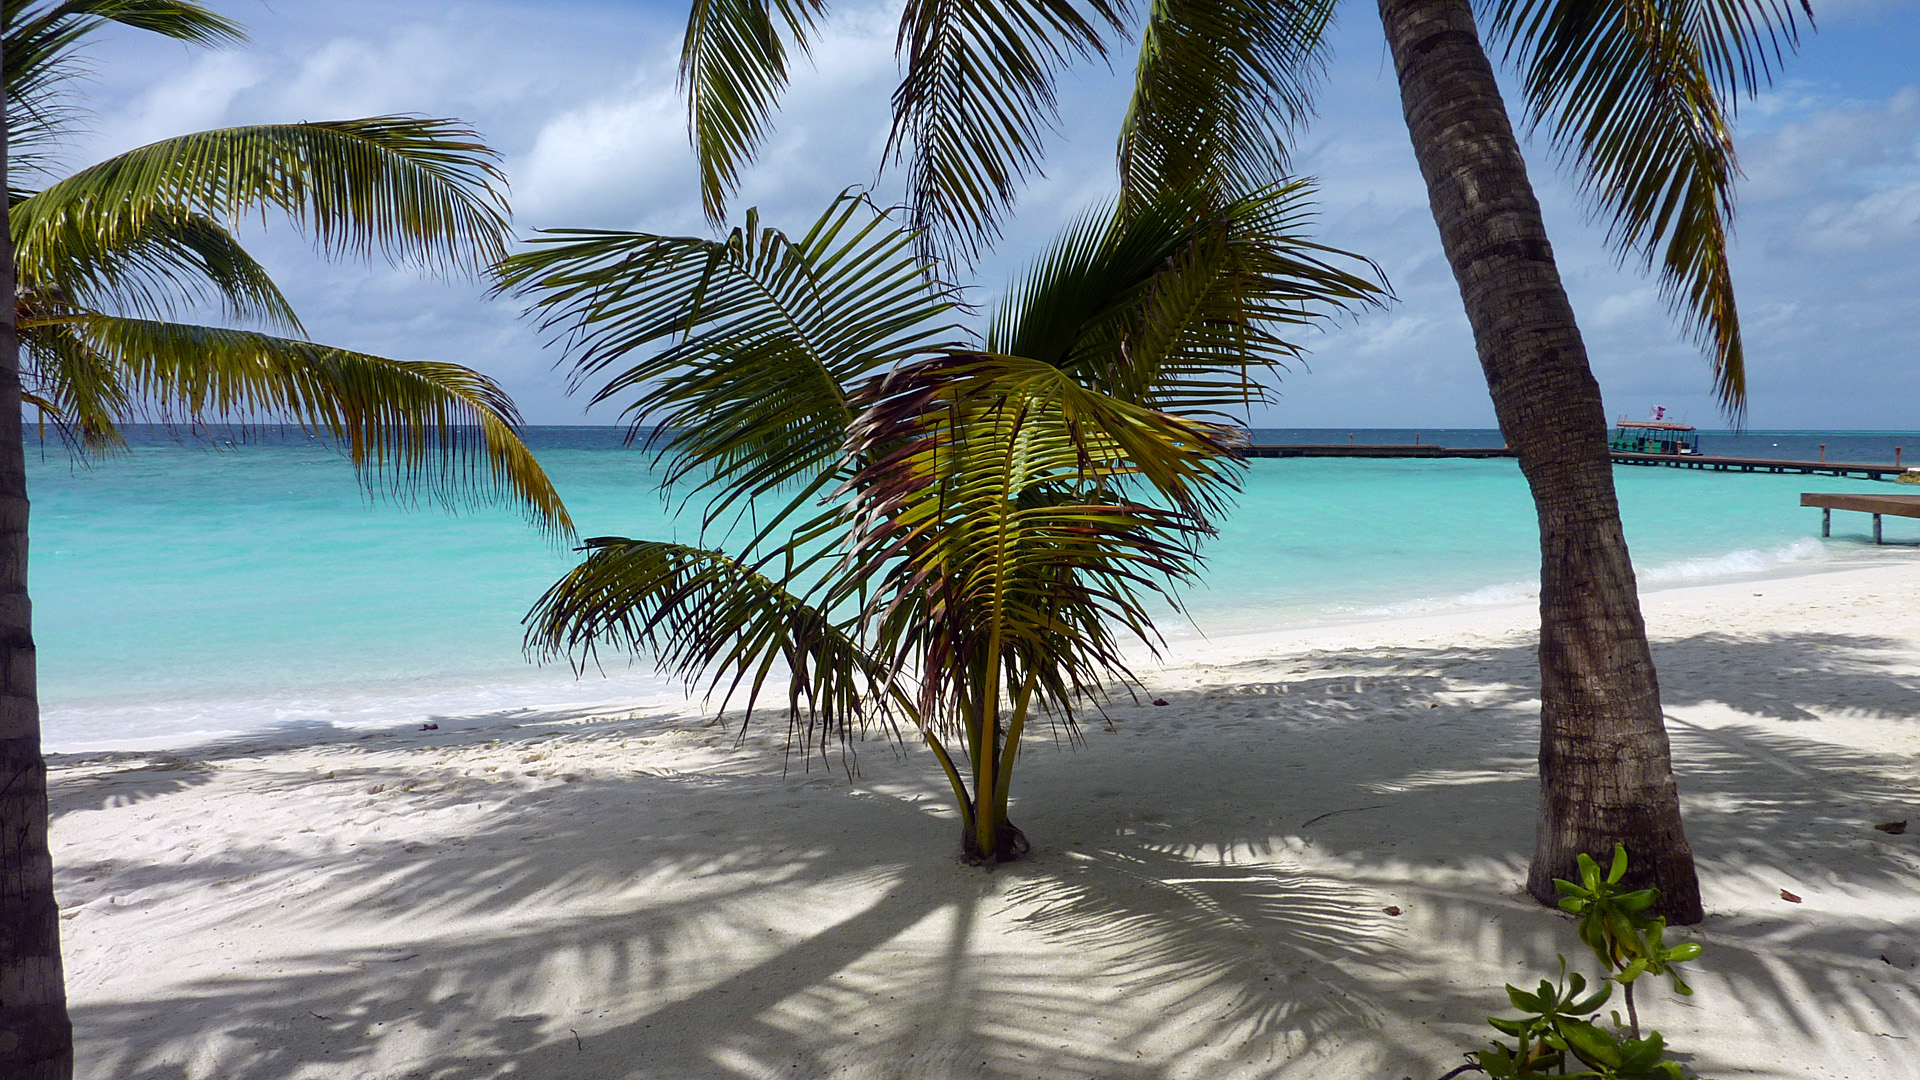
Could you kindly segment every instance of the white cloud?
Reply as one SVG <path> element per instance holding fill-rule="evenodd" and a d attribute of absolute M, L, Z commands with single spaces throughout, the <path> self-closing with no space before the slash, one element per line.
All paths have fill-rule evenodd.
<path fill-rule="evenodd" d="M 98 133 L 77 148 L 82 157 L 213 124 L 401 111 L 465 118 L 506 155 L 521 227 L 581 225 L 704 231 L 673 69 L 685 6 L 479 0 L 448 4 L 339 0 L 325 5 L 234 5 L 256 35 L 250 47 L 210 54 L 119 32 L 97 66 Z M 1901 42 L 1910 40 L 1916 0 L 1816 0 L 1822 26 L 1853 29 L 1810 39 L 1776 90 L 1743 109 L 1740 146 L 1746 170 L 1734 263 L 1754 380 L 1754 423 L 1775 426 L 1909 425 L 1920 390 L 1920 286 L 1912 283 L 1920 103 Z M 1321 239 L 1377 259 L 1401 298 L 1394 309 L 1346 321 L 1313 339 L 1312 373 L 1291 375 L 1273 422 L 1318 426 L 1491 424 L 1491 411 L 1450 271 L 1441 255 L 1376 20 L 1356 7 L 1335 31 L 1336 50 L 1315 124 L 1303 135 L 1295 163 L 1320 179 Z M 498 373 L 536 421 L 573 422 L 580 403 L 563 397 L 539 335 L 518 319 L 515 303 L 482 301 L 479 288 L 422 281 L 402 273 L 316 263 L 306 243 L 278 230 L 257 242 L 318 338 L 395 355 L 449 357 Z M 899 0 L 878 0 L 833 12 L 811 65 L 802 61 L 761 161 L 746 173 L 736 208 L 758 204 L 770 223 L 801 226 L 842 186 L 873 182 L 886 133 Z M 1714 416 L 1702 355 L 1681 338 L 1649 278 L 1616 264 L 1573 189 L 1532 146 L 1529 163 L 1559 259 L 1611 407 L 1640 411 L 1650 399 Z M 1128 84 L 1122 46 L 1116 72 L 1081 64 L 1062 85 L 1063 135 L 1050 144 L 1045 176 L 1024 192 L 1004 243 L 981 269 L 985 300 L 1068 218 L 1111 192 L 1113 140 Z M 898 172 L 886 173 L 880 197 L 898 189 Z"/>
<path fill-rule="evenodd" d="M 1742 141 L 1738 144 L 1745 178 L 1738 195 L 1744 204 L 1804 199 L 1836 184 L 1853 184 L 1920 171 L 1920 88 L 1905 86 L 1883 101 L 1836 104 L 1821 96 L 1810 95 L 1800 100 L 1790 114 L 1796 118 Z"/>
<path fill-rule="evenodd" d="M 1912 244 L 1920 239 L 1920 178 L 1897 186 L 1877 191 L 1852 201 L 1824 203 L 1810 210 L 1805 220 L 1805 243 L 1835 251 L 1869 251 L 1894 247 L 1905 248 L 1908 256 L 1912 255 Z"/>
<path fill-rule="evenodd" d="M 268 68 L 255 58 L 233 53 L 222 52 L 199 55 L 184 70 L 151 86 L 102 124 L 96 124 L 89 149 L 101 157 L 169 137 L 222 124 L 237 101 L 268 79 Z"/>
<path fill-rule="evenodd" d="M 560 114 L 542 126 L 528 155 L 512 164 L 518 217 L 534 227 L 635 225 L 628 212 L 664 201 L 685 205 L 696 177 L 686 145 L 684 106 L 669 87 L 642 87 L 626 98 L 597 101 Z"/>

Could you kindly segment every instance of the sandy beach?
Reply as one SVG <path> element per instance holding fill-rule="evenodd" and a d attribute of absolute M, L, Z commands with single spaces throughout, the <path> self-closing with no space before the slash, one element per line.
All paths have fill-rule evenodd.
<path fill-rule="evenodd" d="M 1503 982 L 1531 983 L 1584 956 L 1568 920 L 1519 892 L 1535 822 L 1533 605 L 1527 605 L 1184 644 L 1143 679 L 1166 706 L 1120 702 L 1075 745 L 1035 738 L 1016 775 L 1014 817 L 1035 844 L 1031 859 L 987 873 L 956 862 L 958 825 L 929 754 L 861 744 L 856 769 L 783 758 L 784 723 L 769 716 L 736 743 L 737 721 L 701 711 L 604 716 L 543 712 L 439 721 L 438 731 L 292 731 L 182 750 L 64 755 L 53 759 L 54 843 L 80 1077 L 126 1080 L 581 1078 L 1351 1078 L 1433 1080 L 1491 1035 L 1483 1016 L 1507 1010 Z M 1920 1067 L 1920 558 L 1863 568 L 1670 589 L 1644 597 L 1707 908 L 1692 1000 L 1651 992 L 1641 1011 L 1700 1076 L 1905 1079 Z M 1870 826 L 1914 818 L 1904 836 Z"/>

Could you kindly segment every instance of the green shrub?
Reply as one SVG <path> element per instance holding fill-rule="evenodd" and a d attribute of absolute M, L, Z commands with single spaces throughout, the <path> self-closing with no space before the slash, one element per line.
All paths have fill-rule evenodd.
<path fill-rule="evenodd" d="M 1641 1039 L 1634 987 L 1643 975 L 1667 976 L 1677 994 L 1691 995 L 1676 966 L 1700 955 L 1701 945 L 1691 942 L 1668 946 L 1664 941 L 1666 919 L 1644 915 L 1659 897 L 1656 889 L 1628 890 L 1620 887 L 1628 866 L 1626 848 L 1617 844 L 1611 866 L 1603 876 L 1597 863 L 1584 853 L 1578 858 L 1582 881 L 1556 880 L 1561 908 L 1579 917 L 1578 935 L 1593 951 L 1605 971 L 1602 983 L 1588 994 L 1587 981 L 1579 972 L 1568 973 L 1562 956 L 1560 982 L 1542 980 L 1533 993 L 1508 984 L 1508 998 L 1522 1014 L 1519 1018 L 1488 1018 L 1494 1028 L 1517 1043 L 1494 1042 L 1491 1047 L 1470 1055 L 1475 1065 L 1495 1080 L 1558 1076 L 1612 1080 L 1683 1080 L 1680 1065 L 1667 1059 L 1663 1035 L 1653 1030 Z M 1615 983 L 1622 988 L 1628 1015 L 1624 1025 L 1618 1011 L 1612 1012 L 1613 1032 L 1596 1025 L 1592 1020 L 1611 997 Z"/>

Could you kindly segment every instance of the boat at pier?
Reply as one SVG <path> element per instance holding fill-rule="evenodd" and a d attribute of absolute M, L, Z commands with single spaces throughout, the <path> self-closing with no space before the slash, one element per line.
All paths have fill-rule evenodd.
<path fill-rule="evenodd" d="M 1698 436 L 1693 426 L 1665 420 L 1666 409 L 1654 409 L 1654 419 L 1642 421 L 1629 420 L 1624 417 L 1617 421 L 1609 443 L 1611 451 L 1626 453 L 1673 455 L 1698 455 Z"/>

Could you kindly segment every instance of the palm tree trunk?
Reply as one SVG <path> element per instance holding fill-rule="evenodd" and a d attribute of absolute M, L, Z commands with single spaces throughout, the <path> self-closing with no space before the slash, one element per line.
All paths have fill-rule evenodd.
<path fill-rule="evenodd" d="M 1692 854 L 1683 831 L 1656 679 L 1616 502 L 1602 401 L 1551 252 L 1537 202 L 1467 0 L 1378 0 L 1401 87 L 1403 107 L 1442 242 L 1462 294 L 1502 432 L 1515 451 L 1536 503 L 1542 542 L 1540 658 L 1542 685 L 1539 819 L 1527 889 L 1543 903 L 1555 903 L 1554 877 L 1577 879 L 1576 858 L 1583 851 L 1605 861 L 1617 840 L 1628 847 L 1633 880 L 1662 890 L 1661 912 L 1678 924 L 1702 918 Z"/>
<path fill-rule="evenodd" d="M 16 326 L 14 320 L 14 265 L 4 197 L 0 199 L 0 1076 L 25 1080 L 68 1080 L 72 1074 L 71 1025 L 67 1014 L 48 832 L 46 773 L 40 747 L 36 684 L 36 658 L 27 585 L 28 519 Z M 7 190 L 4 108 L 0 108 L 0 194 Z"/>

